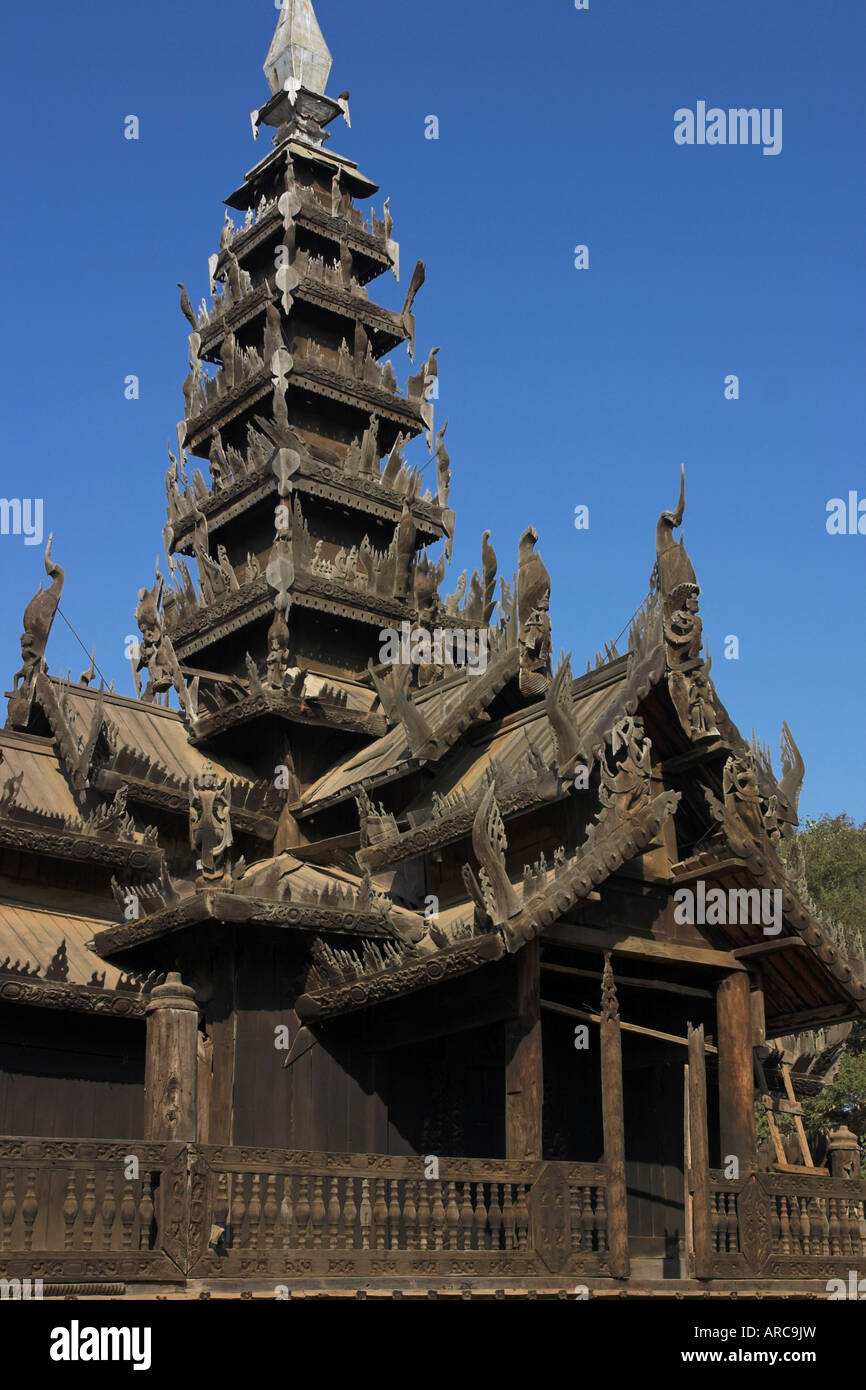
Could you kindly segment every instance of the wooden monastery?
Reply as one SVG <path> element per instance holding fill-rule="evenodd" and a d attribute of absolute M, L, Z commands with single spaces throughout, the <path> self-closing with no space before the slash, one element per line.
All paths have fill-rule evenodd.
<path fill-rule="evenodd" d="M 455 530 L 445 429 L 435 418 L 437 354 L 416 352 L 415 300 L 426 273 L 418 261 L 400 314 L 375 304 L 369 286 L 400 265 L 388 204 L 368 222 L 357 205 L 378 187 L 328 145 L 330 123 L 349 114 L 348 94 L 325 96 L 331 58 L 308 0 L 284 4 L 265 67 L 272 95 L 252 119 L 272 145 L 232 195 L 210 273 L 213 302 L 195 311 L 181 286 L 190 332 L 184 415 L 166 474 L 165 570 L 137 595 L 136 699 L 50 674 L 44 657 L 70 553 L 46 548 L 47 585 L 28 604 L 0 754 L 0 1277 L 42 1278 L 49 1291 L 112 1294 L 309 1291 L 554 1295 L 583 1283 L 599 1294 L 672 1285 L 687 1293 L 824 1285 L 866 1256 L 865 1190 L 853 1135 L 839 1130 L 820 1164 L 807 1146 L 758 1155 L 754 1103 L 800 1117 L 774 1038 L 854 1020 L 866 1011 L 866 967 L 860 947 L 822 919 L 809 897 L 793 837 L 804 764 L 785 725 L 781 778 L 765 748 L 744 740 L 724 709 L 704 658 L 697 577 L 680 538 L 686 494 L 657 520 L 653 574 L 622 654 L 611 646 L 579 675 L 553 656 L 547 573 L 531 525 L 519 537 L 517 574 L 499 580 L 490 533 L 482 537 L 480 573 L 441 594 Z M 436 463 L 433 494 L 403 451 L 419 435 Z M 404 343 L 412 363 L 404 391 L 387 356 Z M 770 931 L 748 908 L 782 904 Z M 399 635 L 397 660 L 381 656 L 387 632 Z"/>

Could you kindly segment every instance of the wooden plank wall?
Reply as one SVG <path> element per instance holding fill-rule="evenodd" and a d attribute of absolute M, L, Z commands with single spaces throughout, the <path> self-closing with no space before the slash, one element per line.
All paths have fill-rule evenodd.
<path fill-rule="evenodd" d="M 143 1135 L 144 1022 L 90 1017 L 59 1011 L 4 1005 L 0 1017 L 0 1134 L 52 1137 L 133 1139 Z"/>

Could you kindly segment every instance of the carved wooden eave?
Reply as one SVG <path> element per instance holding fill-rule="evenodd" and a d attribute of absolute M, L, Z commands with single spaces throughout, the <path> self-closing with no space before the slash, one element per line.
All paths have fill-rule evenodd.
<path fill-rule="evenodd" d="M 323 281 L 314 274 L 304 273 L 291 292 L 293 300 L 299 300 L 342 318 L 349 324 L 361 323 L 367 333 L 376 358 L 380 358 L 398 347 L 407 337 L 400 315 L 370 301 L 362 295 Z M 220 347 L 226 335 L 255 322 L 263 314 L 268 303 L 277 303 L 281 297 L 268 284 L 246 291 L 238 303 L 234 303 L 221 311 L 219 297 L 216 306 L 199 331 L 200 345 L 198 354 L 201 360 L 220 362 Z M 282 220 L 278 215 L 272 222 L 269 235 L 260 237 L 262 241 L 271 240 L 275 232 L 282 236 Z"/>
<path fill-rule="evenodd" d="M 129 800 L 181 816 L 185 821 L 189 814 L 189 778 L 176 775 L 162 763 L 141 750 L 124 745 L 109 723 L 108 727 L 113 751 L 110 760 L 102 764 L 93 774 L 93 784 L 98 790 L 113 794 L 123 786 L 127 786 Z M 245 781 L 232 777 L 232 821 L 235 828 L 265 840 L 273 840 L 286 795 L 269 782 Z"/>
<path fill-rule="evenodd" d="M 380 427 L 388 421 L 406 436 L 413 437 L 427 428 L 421 412 L 421 403 L 395 394 L 357 377 L 347 375 L 318 363 L 297 359 L 288 380 L 289 389 L 308 391 L 321 397 L 344 405 L 365 416 L 375 413 L 380 417 Z"/>
<path fill-rule="evenodd" d="M 396 839 L 384 841 L 359 849 L 355 857 L 361 867 L 373 871 L 393 866 L 408 859 L 420 856 L 461 840 L 470 834 L 479 803 L 485 791 L 485 786 L 463 806 L 437 818 L 433 818 L 398 835 Z M 503 787 L 501 779 L 497 778 L 497 801 L 504 820 L 551 804 L 567 795 L 555 775 L 548 773 L 538 777 L 534 783 Z"/>
<path fill-rule="evenodd" d="M 179 903 L 142 918 L 107 928 L 94 936 L 94 948 L 100 955 L 111 956 L 199 924 L 211 921 L 227 925 L 264 926 L 299 930 L 319 934 L 324 933 L 395 940 L 395 927 L 385 911 L 325 907 L 320 904 L 290 901 L 278 902 L 244 896 L 238 892 L 198 891 Z"/>
<path fill-rule="evenodd" d="M 295 1012 L 302 1021 L 317 1021 L 367 1008 L 467 974 L 504 955 L 505 945 L 499 931 L 476 936 L 442 948 L 433 954 L 407 953 L 399 964 L 378 972 L 362 974 L 350 982 L 301 995 L 295 1002 Z"/>
<path fill-rule="evenodd" d="M 4 972 L 0 966 L 0 1003 L 40 1007 L 114 1018 L 145 1018 L 149 1000 L 147 994 L 136 994 L 124 989 L 107 990 L 69 983 L 62 983 Z"/>
<path fill-rule="evenodd" d="M 287 377 L 287 390 L 308 393 L 343 405 L 365 419 L 375 412 L 380 419 L 380 437 L 389 448 L 394 439 L 386 439 L 385 424 L 391 425 L 394 438 L 401 431 L 405 437 L 414 437 L 427 428 L 418 402 L 402 397 L 357 377 L 345 374 L 319 363 L 297 358 Z M 261 401 L 270 400 L 273 395 L 273 378 L 270 367 L 262 367 L 225 391 L 186 422 L 186 447 L 193 454 L 198 453 L 217 431 L 223 432 L 230 423 L 248 414 Z"/>
<path fill-rule="evenodd" d="M 191 723 L 190 742 L 195 746 L 208 741 L 234 727 L 245 724 L 266 715 L 272 715 L 294 723 L 354 733 L 374 739 L 384 735 L 387 727 L 383 715 L 349 709 L 321 697 L 313 699 L 291 695 L 288 691 L 263 689 L 261 693 L 238 699 L 235 703 L 214 712 L 202 714 Z"/>
<path fill-rule="evenodd" d="M 437 504 L 388 488 L 380 478 L 361 475 L 347 476 L 339 466 L 321 463 L 302 454 L 301 468 L 292 478 L 293 491 L 337 502 L 349 509 L 396 525 L 400 519 L 405 500 L 418 529 L 419 543 L 432 543 L 446 534 L 441 509 Z M 269 467 L 265 467 L 224 487 L 212 488 L 208 496 L 195 504 L 207 520 L 209 533 L 214 534 L 255 505 L 277 494 L 279 484 Z M 190 498 L 188 514 L 170 522 L 174 538 L 170 551 L 192 553 L 191 543 L 185 538 L 193 536 L 196 524 Z"/>
<path fill-rule="evenodd" d="M 92 827 L 59 815 L 8 804 L 0 806 L 0 845 L 17 850 L 80 863 L 94 863 L 136 871 L 157 872 L 164 853 L 156 845 L 125 837 L 111 838 L 96 825 Z"/>
<path fill-rule="evenodd" d="M 735 810 L 719 801 L 712 792 L 704 790 L 711 817 L 720 828 L 726 845 L 732 856 L 744 863 L 755 886 L 769 891 L 781 890 L 784 921 L 791 931 L 805 942 L 813 959 L 831 979 L 836 990 L 850 1007 L 847 1018 L 866 1013 L 866 967 L 859 955 L 854 962 L 833 942 L 828 927 L 804 899 L 800 886 L 795 883 L 768 837 L 760 841 Z M 802 1009 L 803 1027 L 809 1026 L 809 1008 Z"/>
<path fill-rule="evenodd" d="M 259 197 L 257 190 L 266 175 L 274 176 L 285 168 L 289 155 L 295 164 L 324 169 L 331 173 L 339 168 L 345 187 L 364 199 L 370 197 L 379 191 L 379 186 L 362 173 L 354 161 L 345 156 L 316 149 L 293 138 L 283 141 L 260 160 L 245 176 L 244 183 L 223 201 L 228 206 L 241 211 L 255 205 Z M 276 103 L 276 98 L 259 109 L 258 116 L 265 121 L 270 106 Z M 312 191 L 311 185 L 302 185 Z"/>
<path fill-rule="evenodd" d="M 223 431 L 233 421 L 246 414 L 261 401 L 272 398 L 273 392 L 273 379 L 269 365 L 253 373 L 238 384 L 227 390 L 214 401 L 186 422 L 185 447 L 194 455 L 213 435 L 218 430 Z"/>
<path fill-rule="evenodd" d="M 631 816 L 621 818 L 614 814 L 606 815 L 591 828 L 589 836 L 573 857 L 561 863 L 541 890 L 525 900 L 519 912 L 505 922 L 503 928 L 509 953 L 518 950 L 578 902 L 584 899 L 626 862 L 645 852 L 658 836 L 665 822 L 675 811 L 679 802 L 679 792 L 665 791 Z"/>
<path fill-rule="evenodd" d="M 211 603 L 204 604 L 171 627 L 168 632 L 179 660 L 185 661 L 262 618 L 273 619 L 273 593 L 264 574 L 255 580 L 229 591 Z M 291 605 L 369 624 L 379 629 L 401 623 L 413 615 L 406 599 L 388 597 L 366 588 L 355 588 L 335 580 L 296 570 L 290 591 Z"/>

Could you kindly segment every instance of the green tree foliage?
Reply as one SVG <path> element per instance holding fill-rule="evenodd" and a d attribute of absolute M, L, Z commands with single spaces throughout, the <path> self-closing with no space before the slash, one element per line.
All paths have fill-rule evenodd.
<path fill-rule="evenodd" d="M 861 934 L 866 944 L 866 823 L 859 825 L 845 813 L 832 817 L 826 814 L 817 820 L 809 819 L 797 840 L 803 855 L 808 886 L 813 899 L 822 912 Z M 827 1131 L 842 1122 L 859 1137 L 863 1159 L 863 1172 L 866 1177 L 866 1019 L 855 1022 L 835 1079 L 821 1094 L 804 1101 L 806 1123 Z"/>
<path fill-rule="evenodd" d="M 805 829 L 797 838 L 804 858 L 807 882 L 813 898 L 820 909 L 846 926 L 858 930 L 866 942 L 866 822 L 858 826 L 851 817 L 843 813 L 834 817 L 825 814 L 819 819 L 807 819 Z"/>

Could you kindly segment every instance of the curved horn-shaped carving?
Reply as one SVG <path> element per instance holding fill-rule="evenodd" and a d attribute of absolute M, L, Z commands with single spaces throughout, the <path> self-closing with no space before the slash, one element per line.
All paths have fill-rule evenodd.
<path fill-rule="evenodd" d="M 545 700 L 546 714 L 555 734 L 557 769 L 561 776 L 578 754 L 578 737 L 573 718 L 573 709 L 570 689 L 572 680 L 571 652 L 562 655 Z"/>
<path fill-rule="evenodd" d="M 503 820 L 495 796 L 495 779 L 490 785 L 479 806 L 474 819 L 472 833 L 473 850 L 481 868 L 481 878 L 489 914 L 494 925 L 499 925 L 517 913 L 520 909 L 518 898 L 508 878 L 505 865 L 505 854 L 507 842 Z"/>
<path fill-rule="evenodd" d="M 799 800 L 805 774 L 805 764 L 796 742 L 786 721 L 783 721 L 782 728 L 781 748 L 783 772 L 779 785 L 782 793 L 795 814 L 798 812 Z"/>

